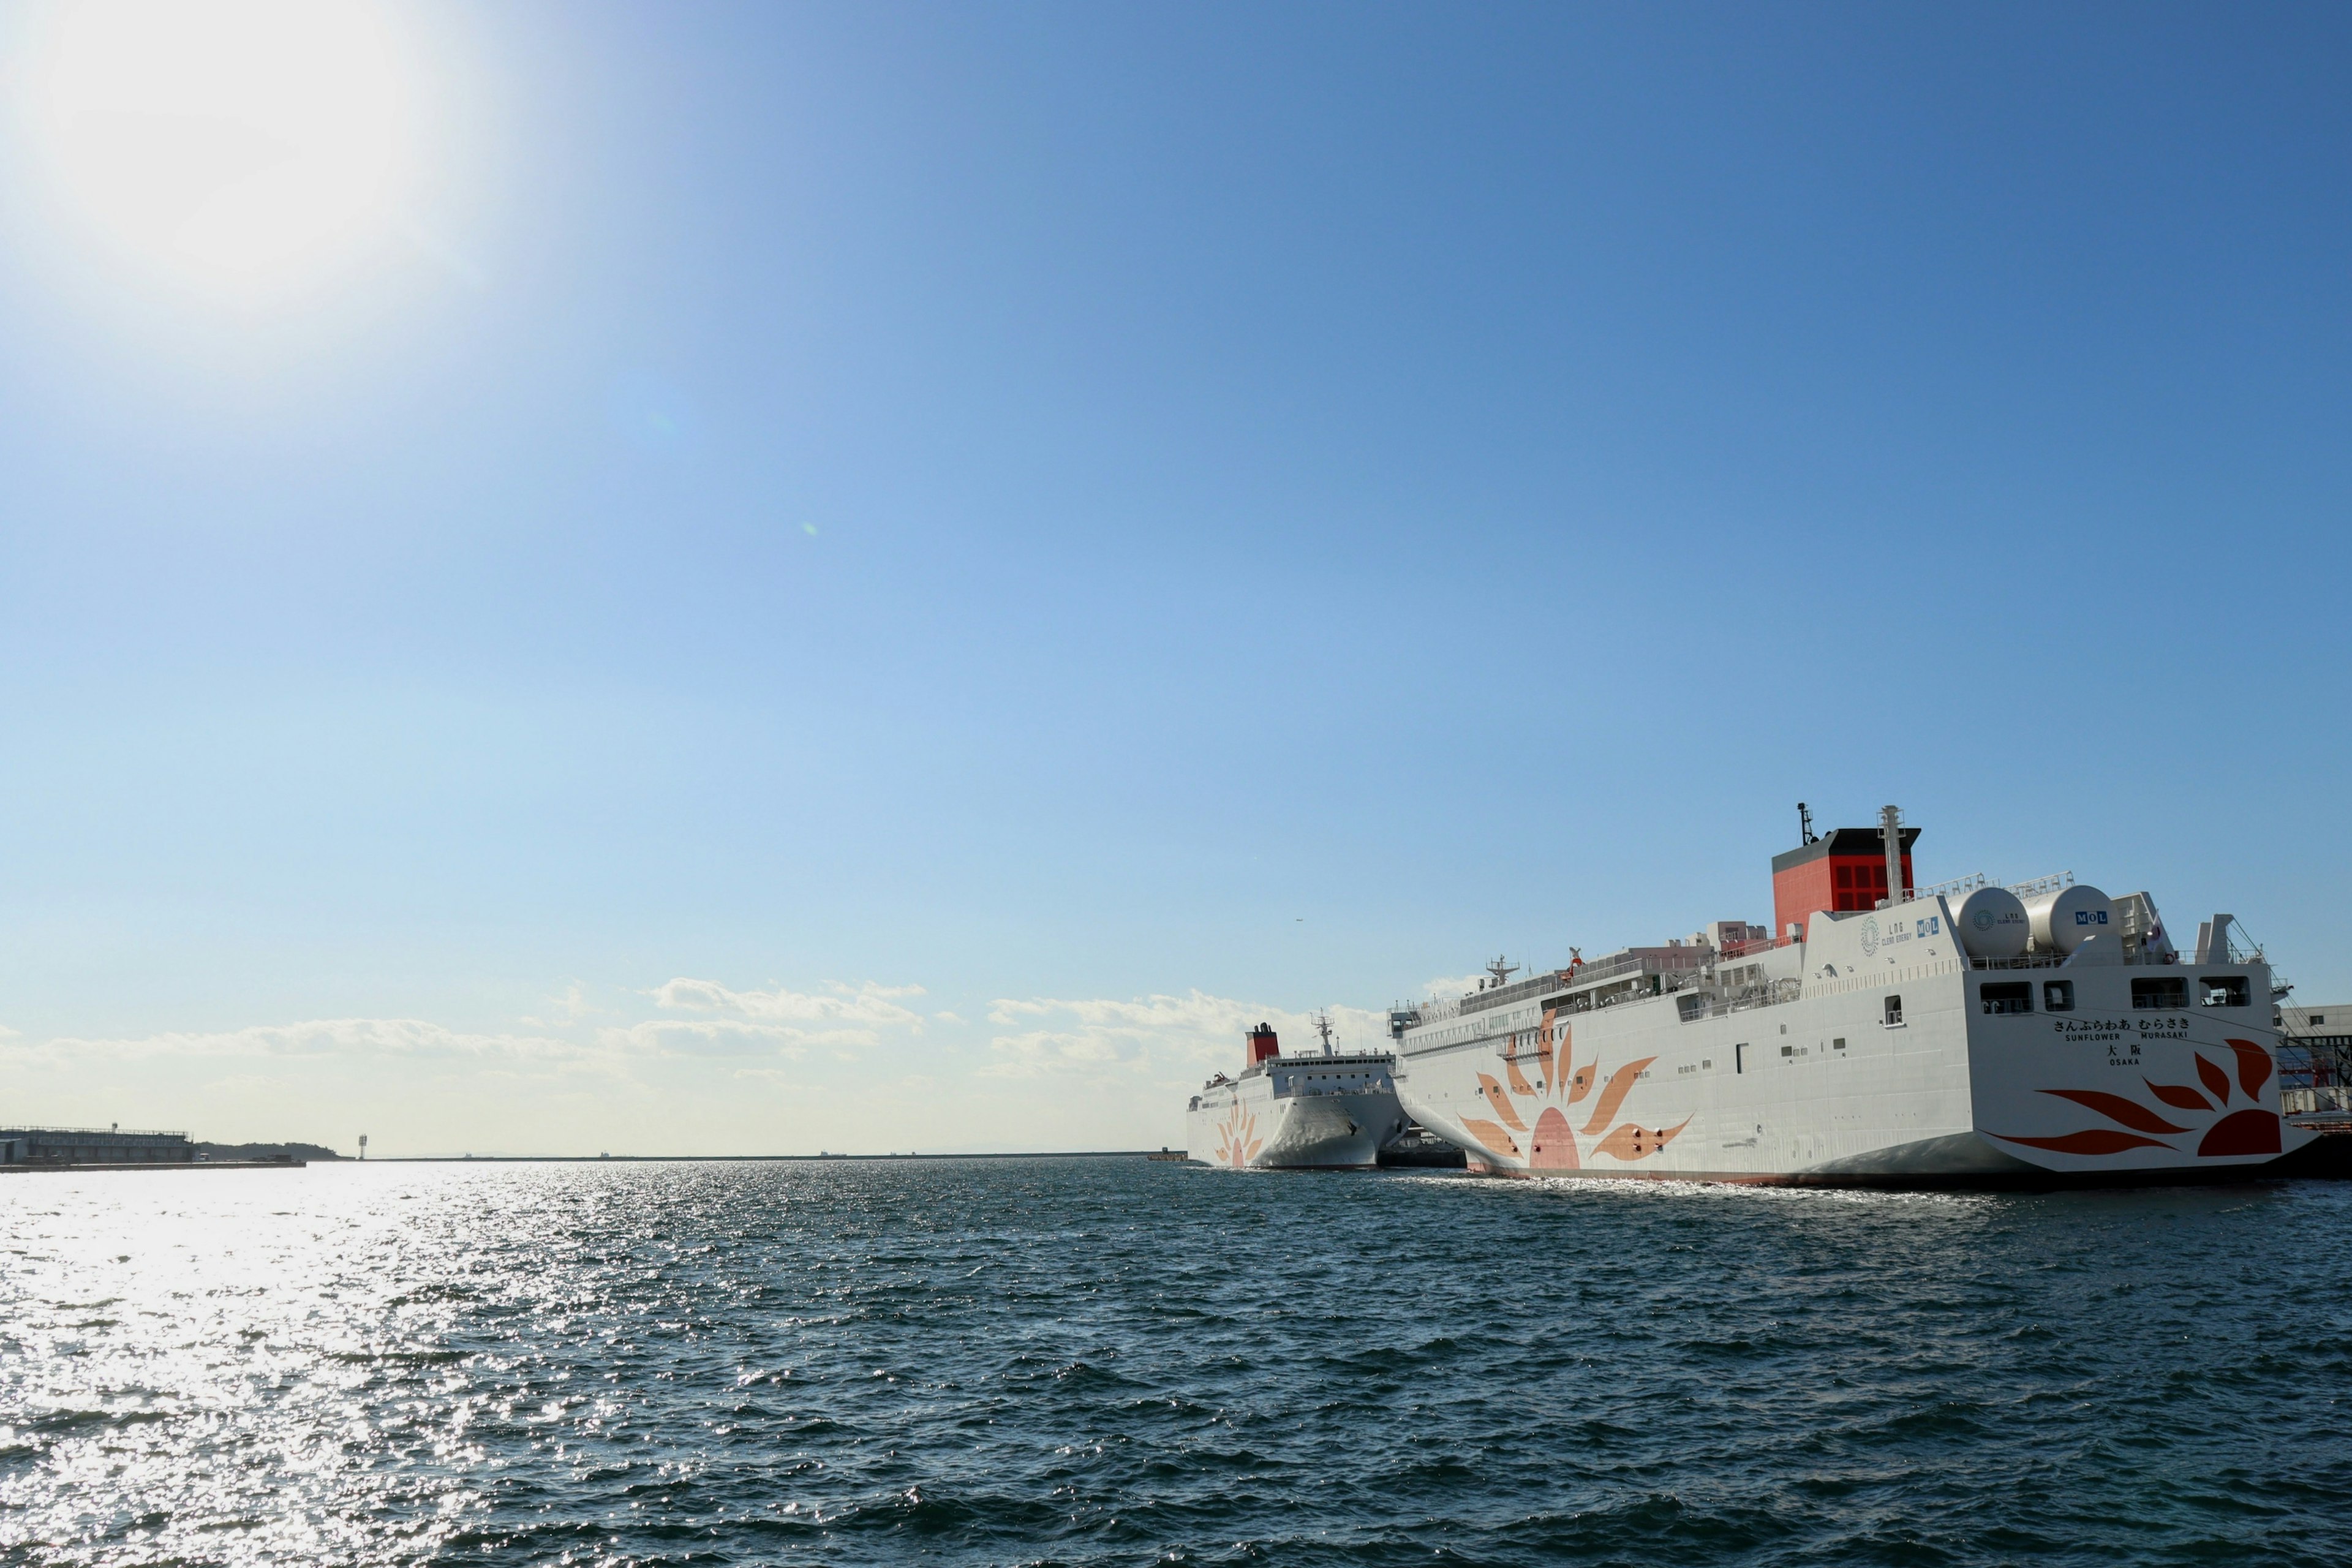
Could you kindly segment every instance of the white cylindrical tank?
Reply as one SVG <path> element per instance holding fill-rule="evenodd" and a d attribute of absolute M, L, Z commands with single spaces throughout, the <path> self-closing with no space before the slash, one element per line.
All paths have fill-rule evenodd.
<path fill-rule="evenodd" d="M 2080 884 L 2040 896 L 2025 904 L 2035 950 L 2071 954 L 2093 935 L 2120 931 L 2112 901 L 2097 889 Z"/>
<path fill-rule="evenodd" d="M 2032 929 L 2026 905 L 2003 887 L 1979 887 L 1953 906 L 1954 930 L 1962 947 L 1972 957 L 1989 959 L 2012 959 L 2024 953 Z"/>

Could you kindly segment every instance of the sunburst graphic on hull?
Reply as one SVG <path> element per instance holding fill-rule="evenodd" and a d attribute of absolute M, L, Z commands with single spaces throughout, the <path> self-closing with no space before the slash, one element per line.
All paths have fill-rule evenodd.
<path fill-rule="evenodd" d="M 1256 1135 L 1255 1114 L 1236 1102 L 1217 1128 L 1216 1163 L 1236 1168 L 1246 1168 L 1263 1150 L 1263 1140 Z"/>
<path fill-rule="evenodd" d="M 2193 1152 L 2200 1159 L 2280 1153 L 2283 1148 L 2281 1118 L 2258 1105 L 2231 1110 L 2233 1090 L 2257 1101 L 2274 1068 L 2269 1052 L 2255 1042 L 2231 1037 L 2225 1041 L 2235 1059 L 2236 1076 L 2200 1051 L 2192 1053 L 2200 1085 L 2165 1084 L 2143 1078 L 2144 1088 L 2167 1110 L 2162 1112 L 2125 1095 L 2101 1090 L 2054 1089 L 2039 1092 L 2073 1102 L 2116 1123 L 2053 1136 L 1989 1134 L 2004 1142 L 2064 1154 L 2098 1157 L 2149 1147 L 2187 1152 L 2178 1139 L 2199 1132 L 2198 1120 L 2206 1121 Z"/>
<path fill-rule="evenodd" d="M 1524 1163 L 1533 1171 L 1573 1171 L 1586 1169 L 1589 1157 L 1597 1155 L 1622 1164 L 1655 1158 L 1689 1123 L 1689 1117 L 1669 1129 L 1615 1120 L 1654 1057 L 1641 1058 L 1618 1066 L 1602 1080 L 1600 1061 L 1575 1063 L 1571 1026 L 1548 1009 L 1532 1037 L 1537 1079 L 1530 1080 L 1523 1070 L 1517 1036 L 1503 1058 L 1504 1079 L 1478 1073 L 1481 1093 L 1496 1119 L 1463 1118 L 1462 1127 L 1489 1155 Z"/>

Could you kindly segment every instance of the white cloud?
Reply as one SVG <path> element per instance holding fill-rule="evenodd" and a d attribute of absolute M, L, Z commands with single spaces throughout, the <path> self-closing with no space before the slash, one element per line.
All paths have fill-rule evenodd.
<path fill-rule="evenodd" d="M 0 1054 L 17 1060 L 66 1064 L 94 1059 L 332 1058 L 356 1060 L 404 1059 L 510 1065 L 592 1061 L 617 1064 L 634 1056 L 740 1058 L 779 1055 L 794 1059 L 809 1049 L 829 1049 L 846 1058 L 874 1046 L 891 1034 L 919 1035 L 926 1020 L 898 1000 L 923 995 L 921 986 L 836 985 L 828 993 L 735 990 L 715 982 L 679 976 L 649 992 L 637 992 L 670 1015 L 590 1027 L 586 1020 L 612 1011 L 593 1003 L 579 984 L 547 1000 L 543 1016 L 520 1018 L 516 1029 L 475 1032 L 418 1018 L 334 1018 L 210 1031 L 174 1030 L 126 1037 L 59 1037 L 33 1042 L 0 1027 Z"/>
<path fill-rule="evenodd" d="M 544 1029 L 566 1027 L 607 1010 L 588 1002 L 580 984 L 576 981 L 569 985 L 563 995 L 545 997 L 551 1017 L 544 1019 L 533 1016 L 520 1017 L 518 1022 L 529 1027 Z"/>
<path fill-rule="evenodd" d="M 1423 992 L 1423 999 L 1450 1001 L 1475 992 L 1488 976 L 1481 973 L 1457 976 L 1442 976 L 1426 981 Z"/>
<path fill-rule="evenodd" d="M 583 982 L 534 1006 L 541 1018 L 473 1030 L 412 1017 L 316 1019 L 221 1030 L 167 1030 L 132 1037 L 27 1039 L 0 1031 L 0 1065 L 66 1081 L 150 1085 L 161 1106 L 193 1105 L 226 1122 L 318 1099 L 391 1104 L 408 1092 L 409 1142 L 421 1149 L 459 1148 L 511 1133 L 516 1105 L 535 1107 L 530 1145 L 551 1152 L 607 1146 L 625 1130 L 676 1148 L 731 1152 L 902 1147 L 962 1138 L 985 1145 L 1071 1147 L 1101 1141 L 1165 1142 L 1184 1100 L 1212 1071 L 1239 1068 L 1247 1028 L 1265 1019 L 1294 1056 L 1318 1048 L 1307 1014 L 1197 990 L 1126 997 L 1009 996 L 931 1009 L 919 985 L 747 989 L 683 974 L 649 989 Z M 1340 1047 L 1385 1048 L 1385 1016 L 1376 1010 L 1332 1008 Z M 970 1133 L 971 1108 L 992 1106 L 984 1139 Z M 569 1079 L 577 1093 L 548 1100 L 546 1087 Z M 136 1070 L 85 1070 L 110 1063 L 137 1063 Z"/>
<path fill-rule="evenodd" d="M 1182 996 L 1157 995 L 1138 999 L 1000 999 L 992 1004 L 988 1019 L 1003 1026 L 1048 1019 L 1059 1026 L 996 1036 L 990 1043 L 998 1058 L 979 1070 L 982 1076 L 1025 1079 L 1050 1072 L 1118 1072 L 1165 1079 L 1240 1063 L 1246 1030 L 1260 1020 L 1273 1026 L 1291 1054 L 1318 1047 L 1308 1016 L 1205 994 L 1196 990 Z M 1386 1047 L 1385 1015 L 1360 1009 L 1332 1008 L 1336 1048 L 1359 1050 Z"/>
<path fill-rule="evenodd" d="M 743 1018 L 654 1019 L 597 1031 L 599 1044 L 618 1051 L 691 1056 L 742 1056 L 771 1052 L 798 1060 L 809 1047 L 827 1047 L 845 1059 L 881 1042 L 881 1033 L 870 1028 L 810 1029 Z"/>
<path fill-rule="evenodd" d="M 231 1031 L 161 1033 L 131 1038 L 54 1037 L 37 1045 L 7 1045 L 10 1051 L 64 1059 L 94 1057 L 133 1058 L 170 1056 L 233 1057 L 389 1057 L 460 1060 L 553 1060 L 577 1058 L 584 1054 L 577 1044 L 550 1036 L 467 1033 L 425 1020 L 344 1018 L 246 1027 Z"/>
<path fill-rule="evenodd" d="M 1141 999 L 999 999 L 991 1004 L 989 1021 L 1010 1026 L 1026 1017 L 1067 1013 L 1087 1026 L 1147 1035 L 1174 1031 L 1223 1030 L 1239 1031 L 1247 1028 L 1253 1010 L 1248 1005 L 1193 991 L 1185 996 L 1156 995 Z"/>
<path fill-rule="evenodd" d="M 805 1022 L 842 1021 L 920 1030 L 922 1016 L 898 1004 L 896 998 L 925 995 L 921 985 L 887 987 L 869 983 L 856 988 L 837 984 L 827 994 L 799 993 L 785 989 L 738 991 L 713 981 L 677 976 L 648 993 L 661 1008 L 733 1015 L 743 1018 Z"/>
<path fill-rule="evenodd" d="M 812 1037 L 811 1032 L 784 1025 L 766 1024 L 738 1018 L 657 1019 L 597 1030 L 598 1043 L 617 1050 L 696 1056 L 737 1056 L 774 1052 L 796 1058 Z"/>

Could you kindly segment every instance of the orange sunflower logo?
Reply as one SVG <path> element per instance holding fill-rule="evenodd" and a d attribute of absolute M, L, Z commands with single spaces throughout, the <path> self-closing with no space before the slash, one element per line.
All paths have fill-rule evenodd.
<path fill-rule="evenodd" d="M 2258 1104 L 2261 1093 L 2274 1069 L 2270 1053 L 2254 1041 L 2227 1038 L 2236 1068 L 2235 1085 L 2228 1069 L 2199 1050 L 2192 1053 L 2200 1086 L 2165 1084 L 2143 1078 L 2147 1092 L 2170 1110 L 2164 1113 L 2118 1093 L 2084 1089 L 2043 1089 L 2039 1092 L 2071 1101 L 2117 1125 L 2091 1127 L 2053 1138 L 1991 1133 L 2001 1141 L 2075 1155 L 2102 1156 L 2144 1147 L 2181 1150 L 2171 1139 L 2198 1131 L 2197 1120 L 2208 1118 L 2194 1152 L 2202 1158 L 2278 1153 L 2283 1150 L 2280 1116 Z M 2255 1105 L 2231 1110 L 2233 1087 Z M 2187 1112 L 2183 1122 L 2169 1119 Z"/>
<path fill-rule="evenodd" d="M 1264 1142 L 1257 1137 L 1254 1114 L 1236 1102 L 1217 1130 L 1216 1163 L 1236 1168 L 1244 1168 L 1258 1155 Z"/>
<path fill-rule="evenodd" d="M 1654 1157 L 1688 1124 L 1689 1119 L 1665 1129 L 1614 1121 L 1654 1056 L 1625 1062 L 1601 1080 L 1598 1059 L 1579 1065 L 1574 1061 L 1571 1027 L 1548 1009 L 1538 1030 L 1513 1037 L 1503 1058 L 1504 1080 L 1480 1072 L 1481 1092 L 1498 1120 L 1465 1119 L 1462 1126 L 1491 1153 L 1523 1159 L 1536 1170 L 1577 1170 L 1593 1154 L 1625 1163 Z M 1531 1083 L 1521 1066 L 1531 1060 L 1538 1078 Z M 1580 1108 L 1591 1098 L 1589 1114 Z"/>

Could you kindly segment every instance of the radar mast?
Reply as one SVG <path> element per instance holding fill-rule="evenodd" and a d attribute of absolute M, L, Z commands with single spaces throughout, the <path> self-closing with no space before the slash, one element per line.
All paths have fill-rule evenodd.
<path fill-rule="evenodd" d="M 1333 1026 L 1327 1010 L 1313 1015 L 1310 1021 L 1321 1040 L 1323 1055 L 1328 1058 L 1334 1055 L 1333 1041 Z"/>

